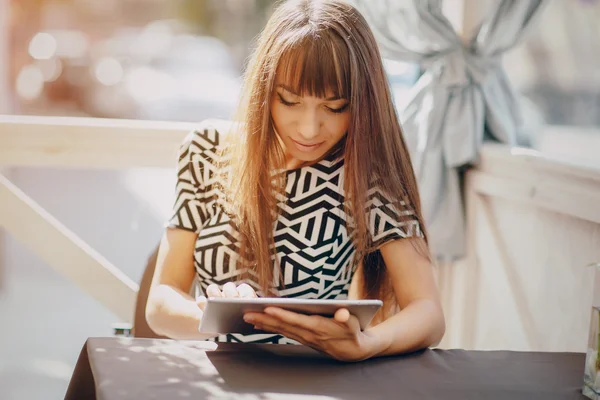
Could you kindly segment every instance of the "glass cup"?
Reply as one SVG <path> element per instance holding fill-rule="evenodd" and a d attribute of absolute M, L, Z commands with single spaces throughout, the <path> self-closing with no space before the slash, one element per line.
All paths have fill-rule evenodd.
<path fill-rule="evenodd" d="M 600 263 L 591 265 L 594 269 L 594 279 L 592 303 L 591 315 L 588 340 L 588 346 L 586 354 L 586 363 L 584 373 L 584 381 L 583 394 L 587 397 L 594 400 L 600 400 Z"/>

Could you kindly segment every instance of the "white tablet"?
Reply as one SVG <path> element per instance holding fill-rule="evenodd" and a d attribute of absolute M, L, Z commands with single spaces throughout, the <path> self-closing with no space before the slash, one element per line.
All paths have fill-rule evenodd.
<path fill-rule="evenodd" d="M 207 301 L 199 329 L 200 332 L 225 334 L 230 333 L 248 334 L 265 333 L 254 329 L 253 325 L 247 323 L 242 319 L 245 312 L 262 312 L 266 307 L 273 306 L 308 315 L 319 315 L 329 317 L 333 317 L 336 311 L 341 308 L 347 308 L 352 315 L 357 316 L 361 329 L 365 330 L 382 304 L 381 300 L 331 300 L 284 298 L 216 298 L 210 297 Z"/>

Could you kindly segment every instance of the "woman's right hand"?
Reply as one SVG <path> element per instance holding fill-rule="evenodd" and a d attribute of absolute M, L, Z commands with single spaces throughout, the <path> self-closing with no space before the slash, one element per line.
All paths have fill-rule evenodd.
<path fill-rule="evenodd" d="M 232 282 L 229 282 L 223 285 L 222 291 L 217 284 L 212 284 L 207 287 L 206 294 L 209 297 L 222 297 L 245 298 L 256 298 L 258 297 L 254 289 L 249 285 L 245 283 L 236 286 L 236 284 Z M 200 296 L 195 299 L 200 309 L 203 311 L 206 304 L 207 298 L 206 296 Z"/>

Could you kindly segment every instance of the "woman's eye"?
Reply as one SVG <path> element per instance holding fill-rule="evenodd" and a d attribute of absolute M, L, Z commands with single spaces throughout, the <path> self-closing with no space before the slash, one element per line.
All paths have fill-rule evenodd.
<path fill-rule="evenodd" d="M 280 93 L 277 93 L 279 100 L 283 105 L 288 106 L 290 107 L 295 105 L 299 103 L 286 101 Z"/>
<path fill-rule="evenodd" d="M 340 113 L 344 112 L 348 108 L 348 104 L 346 104 L 343 106 L 338 108 L 334 108 L 326 107 L 328 111 L 335 113 Z"/>

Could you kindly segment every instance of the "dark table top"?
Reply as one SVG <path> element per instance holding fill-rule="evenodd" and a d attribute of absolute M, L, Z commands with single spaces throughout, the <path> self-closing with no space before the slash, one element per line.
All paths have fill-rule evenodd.
<path fill-rule="evenodd" d="M 585 399 L 581 393 L 585 358 L 584 353 L 546 353 L 495 351 L 429 350 L 403 356 L 377 358 L 357 363 L 341 363 L 322 356 L 303 346 L 283 345 L 265 345 L 221 344 L 214 350 L 215 343 L 145 339 L 115 338 L 90 338 L 83 347 L 66 395 L 66 399 L 222 399 L 270 400 L 283 399 L 428 399 Z"/>

